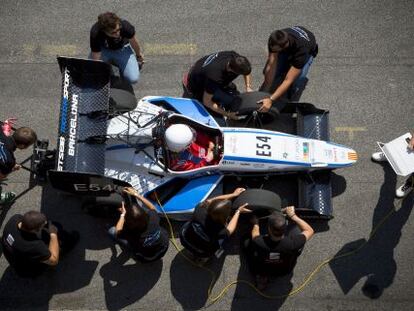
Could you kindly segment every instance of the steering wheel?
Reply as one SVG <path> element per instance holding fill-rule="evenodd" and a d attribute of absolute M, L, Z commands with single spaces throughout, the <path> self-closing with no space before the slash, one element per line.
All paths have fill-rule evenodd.
<path fill-rule="evenodd" d="M 214 159 L 219 159 L 220 156 L 223 152 L 223 146 L 220 145 L 220 140 L 218 136 L 216 136 L 215 141 L 215 145 L 213 151 Z"/>

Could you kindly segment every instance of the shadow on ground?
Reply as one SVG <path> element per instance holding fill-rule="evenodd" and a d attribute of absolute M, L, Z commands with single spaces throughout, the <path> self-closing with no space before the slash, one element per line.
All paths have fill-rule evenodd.
<path fill-rule="evenodd" d="M 376 299 L 380 297 L 385 289 L 389 287 L 393 283 L 397 268 L 394 256 L 394 249 L 398 244 L 401 236 L 401 232 L 411 213 L 413 205 L 413 193 L 403 200 L 395 200 L 394 196 L 397 178 L 391 167 L 387 164 L 383 164 L 384 174 L 384 182 L 381 187 L 379 199 L 374 210 L 371 233 L 368 241 L 364 238 L 350 242 L 343 246 L 336 256 L 340 256 L 348 252 L 362 248 L 351 256 L 336 260 L 329 264 L 343 292 L 346 294 L 363 278 L 367 278 L 362 288 L 362 292 L 368 297 L 372 299 Z M 387 218 L 383 223 L 386 216 Z"/>

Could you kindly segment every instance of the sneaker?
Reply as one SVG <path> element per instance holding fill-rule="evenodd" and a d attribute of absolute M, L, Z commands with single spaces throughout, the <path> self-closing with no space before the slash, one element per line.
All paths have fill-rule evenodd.
<path fill-rule="evenodd" d="M 413 182 L 411 178 L 410 178 L 406 180 L 405 183 L 398 188 L 396 190 L 395 194 L 397 198 L 403 198 L 410 193 L 413 188 Z"/>
<path fill-rule="evenodd" d="M 384 153 L 382 152 L 376 152 L 371 155 L 371 159 L 376 162 L 382 162 L 387 161 L 387 159 Z"/>
<path fill-rule="evenodd" d="M 13 202 L 16 196 L 17 195 L 13 192 L 2 192 L 0 196 L 0 205 L 7 205 Z"/>

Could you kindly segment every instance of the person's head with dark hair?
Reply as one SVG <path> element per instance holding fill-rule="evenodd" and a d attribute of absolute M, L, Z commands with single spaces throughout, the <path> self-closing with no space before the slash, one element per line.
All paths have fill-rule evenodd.
<path fill-rule="evenodd" d="M 107 13 L 103 13 L 98 16 L 98 24 L 101 30 L 107 35 L 111 37 L 118 38 L 120 35 L 121 25 L 121 21 L 119 17 L 114 13 L 110 12 L 105 12 Z"/>
<path fill-rule="evenodd" d="M 288 36 L 287 32 L 281 30 L 277 30 L 273 32 L 272 32 L 269 38 L 268 43 L 269 50 L 272 52 L 279 52 L 283 50 L 289 46 L 289 43 Z"/>
<path fill-rule="evenodd" d="M 47 223 L 47 219 L 45 215 L 37 211 L 30 211 L 26 213 L 23 216 L 21 223 L 21 229 L 32 232 L 37 232 L 43 228 L 46 224 Z"/>
<path fill-rule="evenodd" d="M 207 212 L 210 218 L 215 222 L 220 223 L 224 225 L 226 222 L 230 214 L 231 210 L 232 202 L 229 200 L 213 200 L 207 207 Z"/>
<path fill-rule="evenodd" d="M 236 56 L 231 59 L 228 65 L 228 69 L 237 74 L 242 75 L 249 75 L 251 72 L 251 65 L 249 61 L 246 57 L 242 56 Z"/>
<path fill-rule="evenodd" d="M 132 231 L 143 232 L 147 228 L 149 220 L 149 216 L 148 214 L 142 207 L 137 204 L 133 203 L 130 207 L 126 208 L 125 222 L 125 226 L 128 230 Z"/>
<path fill-rule="evenodd" d="M 26 149 L 37 141 L 37 136 L 36 134 L 31 128 L 27 127 L 20 127 L 14 132 L 12 136 L 16 144 L 16 147 L 20 149 Z"/>
<path fill-rule="evenodd" d="M 284 215 L 282 213 L 278 212 L 273 212 L 268 218 L 268 228 L 269 234 L 271 237 L 278 238 L 282 237 L 286 229 L 287 224 L 286 223 L 286 219 Z"/>

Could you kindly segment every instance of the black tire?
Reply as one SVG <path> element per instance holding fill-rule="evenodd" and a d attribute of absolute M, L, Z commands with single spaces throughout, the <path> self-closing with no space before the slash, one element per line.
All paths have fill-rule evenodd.
<path fill-rule="evenodd" d="M 253 211 L 253 213 L 259 217 L 269 216 L 268 215 L 275 211 L 281 212 L 281 200 L 278 194 L 268 190 L 258 189 L 248 189 L 239 195 L 233 203 L 233 209 L 236 209 L 243 204 L 248 203 L 248 208 Z"/>
<path fill-rule="evenodd" d="M 265 98 L 269 98 L 270 94 L 265 92 L 251 92 L 245 93 L 239 95 L 240 102 L 237 109 L 238 115 L 243 116 L 251 116 L 259 107 L 258 101 Z M 271 122 L 278 117 L 279 113 L 279 109 L 272 107 L 268 112 L 264 113 L 258 113 L 258 116 L 263 124 L 267 124 Z"/>
<path fill-rule="evenodd" d="M 82 207 L 87 213 L 95 217 L 110 218 L 116 217 L 119 213 L 118 208 L 120 207 L 123 200 L 122 196 L 116 193 L 114 193 L 109 196 L 105 197 L 88 197 L 83 200 Z"/>
<path fill-rule="evenodd" d="M 137 102 L 135 96 L 129 92 L 124 90 L 120 89 L 111 88 L 110 93 L 110 97 L 109 102 L 111 107 L 113 111 L 121 112 L 125 112 L 134 110 L 137 106 Z"/>

